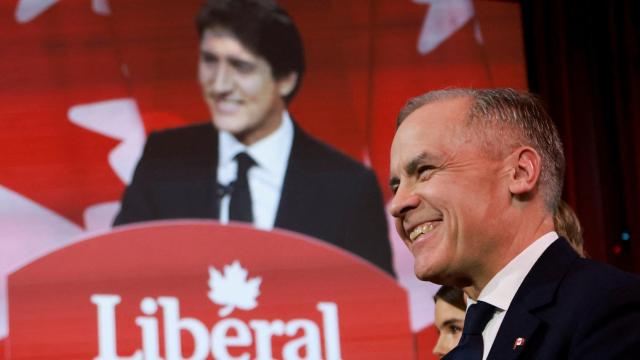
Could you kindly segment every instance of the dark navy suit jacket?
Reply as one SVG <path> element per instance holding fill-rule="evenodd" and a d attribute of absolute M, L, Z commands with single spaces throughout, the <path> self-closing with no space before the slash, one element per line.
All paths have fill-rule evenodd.
<path fill-rule="evenodd" d="M 275 222 L 275 227 L 291 230 L 323 240 L 357 254 L 392 274 L 391 254 L 381 193 L 374 173 L 355 161 L 311 137 L 295 126 L 292 148 Z M 216 193 L 218 150 L 218 134 L 211 123 L 207 123 L 152 133 L 148 138 L 143 155 L 136 169 L 132 183 L 126 188 L 122 201 L 122 207 L 113 225 L 160 219 L 197 218 L 218 219 L 219 199 Z"/>
<path fill-rule="evenodd" d="M 518 290 L 505 316 L 487 359 L 539 359 L 543 360 L 562 359 L 640 359 L 640 277 L 623 272 L 607 265 L 580 258 L 562 237 L 550 246 L 536 263 Z M 517 338 L 524 338 L 524 344 L 516 345 Z"/>

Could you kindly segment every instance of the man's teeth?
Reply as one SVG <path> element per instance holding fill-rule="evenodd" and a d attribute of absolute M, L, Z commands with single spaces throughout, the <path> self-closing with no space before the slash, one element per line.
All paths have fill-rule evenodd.
<path fill-rule="evenodd" d="M 217 100 L 216 102 L 216 106 L 220 111 L 225 112 L 233 112 L 237 110 L 240 106 L 240 102 L 226 99 L 224 100 Z"/>
<path fill-rule="evenodd" d="M 418 237 L 423 234 L 430 232 L 434 229 L 434 224 L 430 222 L 417 227 L 410 233 L 410 237 L 411 241 L 415 240 Z"/>

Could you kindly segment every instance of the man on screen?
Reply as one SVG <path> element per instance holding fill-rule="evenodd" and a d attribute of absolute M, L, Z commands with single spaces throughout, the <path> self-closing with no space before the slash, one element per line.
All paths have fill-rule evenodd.
<path fill-rule="evenodd" d="M 640 278 L 581 257 L 554 230 L 553 214 L 560 198 L 564 168 L 564 158 L 561 141 L 555 127 L 538 100 L 530 94 L 509 89 L 448 89 L 425 94 L 409 101 L 398 117 L 398 125 L 391 149 L 391 186 L 394 194 L 390 207 L 399 234 L 414 255 L 414 270 L 419 278 L 464 289 L 472 304 L 467 311 L 461 343 L 444 359 L 627 359 L 634 358 L 640 345 Z"/>
<path fill-rule="evenodd" d="M 289 15 L 272 0 L 219 0 L 206 3 L 197 14 L 196 21 L 200 42 L 198 75 L 204 98 L 212 117 L 211 123 L 170 130 L 151 134 L 130 186 L 126 189 L 115 225 L 157 219 L 184 218 L 205 218 L 218 219 L 223 223 L 234 221 L 248 222 L 261 229 L 284 228 L 319 238 L 363 257 L 389 273 L 393 273 L 382 196 L 374 174 L 362 165 L 308 135 L 296 125 L 287 110 L 287 105 L 295 95 L 305 71 L 304 52 L 299 32 Z"/>

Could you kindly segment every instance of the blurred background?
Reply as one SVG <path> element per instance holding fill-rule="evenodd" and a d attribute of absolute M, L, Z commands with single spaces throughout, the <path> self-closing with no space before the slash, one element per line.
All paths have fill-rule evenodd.
<path fill-rule="evenodd" d="M 376 0 L 281 0 L 281 5 L 292 15 L 301 32 L 306 49 L 307 73 L 289 112 L 310 133 L 374 168 L 387 201 L 388 153 L 395 126 L 395 116 L 408 98 L 442 87 L 511 87 L 528 90 L 541 95 L 564 140 L 567 165 L 564 198 L 575 210 L 583 226 L 586 252 L 593 258 L 632 272 L 640 273 L 640 189 L 640 145 L 636 140 L 640 135 L 640 3 L 636 1 Z M 193 19 L 201 0 L 7 0 L 0 3 L 0 40 L 3 49 L 0 63 L 0 313 L 0 340 L 6 336 L 6 276 L 22 266 L 89 233 L 109 230 L 125 185 L 129 182 L 147 134 L 151 131 L 210 120 L 196 81 L 198 42 Z M 432 295 L 437 286 L 418 282 L 412 274 L 411 257 L 397 239 L 392 238 L 397 279 L 410 293 L 412 324 L 421 358 L 429 358 L 433 339 Z"/>

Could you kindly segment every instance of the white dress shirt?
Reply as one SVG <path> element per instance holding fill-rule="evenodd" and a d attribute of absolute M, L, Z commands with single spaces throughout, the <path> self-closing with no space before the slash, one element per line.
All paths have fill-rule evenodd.
<path fill-rule="evenodd" d="M 271 134 L 248 147 L 237 140 L 231 133 L 224 131 L 219 132 L 217 179 L 219 184 L 227 185 L 236 179 L 237 169 L 237 163 L 234 158 L 238 153 L 245 152 L 252 157 L 257 164 L 250 168 L 247 175 L 252 202 L 253 222 L 255 227 L 265 230 L 271 230 L 274 226 L 283 185 L 294 136 L 294 125 L 287 111 L 283 112 L 281 125 Z M 219 221 L 224 224 L 229 223 L 229 209 L 230 195 L 225 195 L 221 200 Z"/>
<path fill-rule="evenodd" d="M 483 356 L 483 360 L 487 359 L 490 350 L 496 337 L 501 324 L 510 305 L 518 289 L 533 266 L 543 253 L 554 241 L 558 239 L 558 234 L 552 231 L 540 237 L 514 258 L 490 280 L 478 296 L 478 300 L 488 303 L 496 307 L 496 311 L 493 317 L 487 324 L 482 334 L 484 347 Z M 469 298 L 467 302 L 467 308 L 476 302 Z"/>

